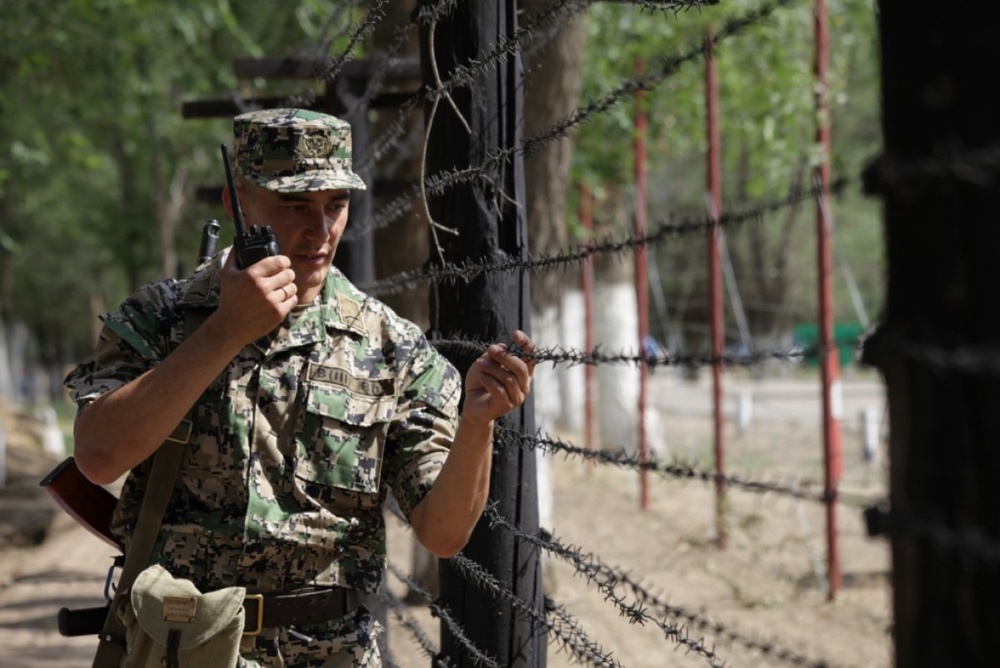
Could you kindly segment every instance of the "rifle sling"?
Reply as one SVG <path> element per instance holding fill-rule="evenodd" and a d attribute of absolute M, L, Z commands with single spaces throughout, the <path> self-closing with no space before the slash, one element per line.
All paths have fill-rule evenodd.
<path fill-rule="evenodd" d="M 99 644 L 92 666 L 96 668 L 117 668 L 125 651 L 125 629 L 116 611 L 122 597 L 129 596 L 131 586 L 139 573 L 149 565 L 159 533 L 161 523 L 180 470 L 187 444 L 168 440 L 156 451 L 133 535 L 127 547 L 123 569 L 103 627 L 99 635 Z"/>
<path fill-rule="evenodd" d="M 152 456 L 152 464 L 132 538 L 127 547 L 123 569 L 103 627 L 99 635 L 99 644 L 91 668 L 118 668 L 126 649 L 125 640 L 125 629 L 116 611 L 122 597 L 129 596 L 131 586 L 140 572 L 149 566 L 162 522 L 171 494 L 179 475 L 187 445 L 190 439 L 192 423 L 189 419 L 184 419 Z M 208 315 L 199 309 L 185 312 L 184 321 L 184 337 L 188 336 Z"/>

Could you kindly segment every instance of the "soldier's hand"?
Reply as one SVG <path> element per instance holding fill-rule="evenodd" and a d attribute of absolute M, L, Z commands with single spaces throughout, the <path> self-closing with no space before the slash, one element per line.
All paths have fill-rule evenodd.
<path fill-rule="evenodd" d="M 235 252 L 230 251 L 221 273 L 220 298 L 217 314 L 230 332 L 238 336 L 245 344 L 269 333 L 281 323 L 298 302 L 295 275 L 288 257 L 281 255 L 267 257 L 241 271 L 237 266 Z"/>
<path fill-rule="evenodd" d="M 462 415 L 464 420 L 488 423 L 522 405 L 530 391 L 533 374 L 536 363 L 534 359 L 525 359 L 509 352 L 505 344 L 492 344 L 470 367 L 465 380 L 465 397 Z M 513 340 L 517 347 L 527 352 L 533 352 L 537 350 L 530 338 L 523 332 L 519 330 L 514 333 Z"/>

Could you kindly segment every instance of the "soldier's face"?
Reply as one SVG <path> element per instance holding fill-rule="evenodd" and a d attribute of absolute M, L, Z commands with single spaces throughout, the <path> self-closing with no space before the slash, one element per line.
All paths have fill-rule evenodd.
<path fill-rule="evenodd" d="M 330 190 L 299 193 L 277 193 L 246 183 L 241 187 L 246 225 L 270 225 L 277 239 L 280 252 L 291 260 L 291 268 L 295 271 L 300 304 L 310 302 L 319 294 L 328 272 L 347 223 L 349 196 L 348 190 Z"/>

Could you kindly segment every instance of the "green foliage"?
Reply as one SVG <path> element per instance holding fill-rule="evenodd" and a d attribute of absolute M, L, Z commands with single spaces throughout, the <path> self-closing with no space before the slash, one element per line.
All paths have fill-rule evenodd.
<path fill-rule="evenodd" d="M 728 169 L 734 169 L 742 146 L 750 153 L 752 178 L 746 185 L 747 194 L 756 197 L 775 194 L 787 186 L 789 169 L 797 151 L 810 148 L 815 130 L 813 56 L 812 2 L 803 1 L 778 10 L 757 25 L 716 45 L 721 106 L 721 120 Z M 583 92 L 585 101 L 594 100 L 636 75 L 635 62 L 644 61 L 648 73 L 665 59 L 698 51 L 709 33 L 761 3 L 749 0 L 730 0 L 717 6 L 671 14 L 640 13 L 633 7 L 616 3 L 597 3 L 588 12 L 588 56 L 584 70 Z M 831 32 L 830 98 L 837 130 L 846 125 L 834 148 L 836 160 L 857 165 L 859 149 L 870 150 L 877 136 L 877 47 L 874 37 L 874 0 L 834 0 L 829 5 Z M 703 58 L 686 64 L 646 93 L 650 130 L 650 173 L 656 173 L 678 156 L 697 156 L 706 150 Z M 628 100 L 609 113 L 596 116 L 580 130 L 576 168 L 578 180 L 629 183 L 632 178 L 631 152 L 625 142 L 632 134 L 634 107 Z M 863 135 L 857 143 L 854 135 L 860 131 Z M 814 149 L 809 151 L 814 161 L 818 157 Z"/>
<path fill-rule="evenodd" d="M 218 143 L 229 138 L 229 120 L 184 120 L 180 115 L 183 100 L 223 96 L 242 85 L 234 76 L 231 63 L 237 57 L 307 53 L 323 57 L 329 52 L 316 49 L 316 39 L 325 39 L 323 48 L 335 51 L 345 43 L 340 34 L 357 18 L 357 10 L 331 12 L 330 2 L 315 0 L 262 5 L 221 0 L 74 0 L 52 3 L 41 0 L 6 0 L 0 25 L 0 260 L 0 303 L 5 317 L 25 322 L 37 337 L 56 338 L 52 345 L 63 359 L 79 358 L 91 346 L 91 303 L 113 305 L 136 286 L 161 275 L 157 204 L 166 198 L 172 181 L 187 173 L 178 242 L 181 257 L 194 257 L 203 220 L 221 215 L 221 209 L 194 201 L 194 187 L 219 183 Z"/>
<path fill-rule="evenodd" d="M 810 170 L 822 157 L 816 139 L 813 2 L 803 0 L 780 7 L 763 21 L 716 44 L 725 211 L 784 196 L 798 177 L 811 186 Z M 665 59 L 698 54 L 707 36 L 763 4 L 763 0 L 728 0 L 718 5 L 674 14 L 641 12 L 623 3 L 595 3 L 588 12 L 588 53 L 583 75 L 584 104 L 599 99 L 636 75 L 635 62 L 642 60 L 648 73 L 658 71 Z M 707 147 L 704 57 L 698 56 L 646 90 L 649 217 L 652 224 L 682 214 L 699 216 L 705 213 Z M 832 154 L 833 176 L 855 179 L 881 143 L 878 103 L 878 59 L 874 0 L 827 0 L 830 30 L 829 102 L 833 141 Z M 778 256 L 788 212 L 767 217 L 763 225 L 763 266 L 751 256 L 752 235 L 738 230 L 727 236 L 738 281 L 748 308 L 780 309 L 780 316 L 756 318 L 765 330 L 815 318 L 815 205 L 805 202 L 790 232 L 792 251 L 783 267 Z M 611 113 L 596 115 L 578 130 L 573 180 L 599 186 L 609 193 L 628 193 L 634 180 L 634 101 L 625 98 Z M 839 243 L 854 269 L 869 311 L 877 310 L 882 296 L 880 227 L 875 201 L 862 198 L 856 185 L 833 204 Z M 669 307 L 703 314 L 707 257 L 702 238 L 670 244 L 655 251 Z M 857 319 L 843 280 L 836 281 L 838 319 Z M 771 277 L 791 283 L 786 301 L 770 304 L 766 294 Z M 609 207 L 633 208 L 631 202 L 605 202 L 605 216 Z M 731 310 L 726 318 L 734 328 Z"/>

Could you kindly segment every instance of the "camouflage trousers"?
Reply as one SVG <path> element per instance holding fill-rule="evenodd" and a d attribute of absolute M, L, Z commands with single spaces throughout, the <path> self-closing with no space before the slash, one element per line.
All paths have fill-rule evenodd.
<path fill-rule="evenodd" d="M 239 668 L 381 668 L 382 663 L 376 640 L 383 628 L 374 615 L 362 604 L 354 612 L 326 624 L 299 629 L 293 627 L 277 629 L 265 629 L 261 635 L 244 638 L 240 648 Z"/>

